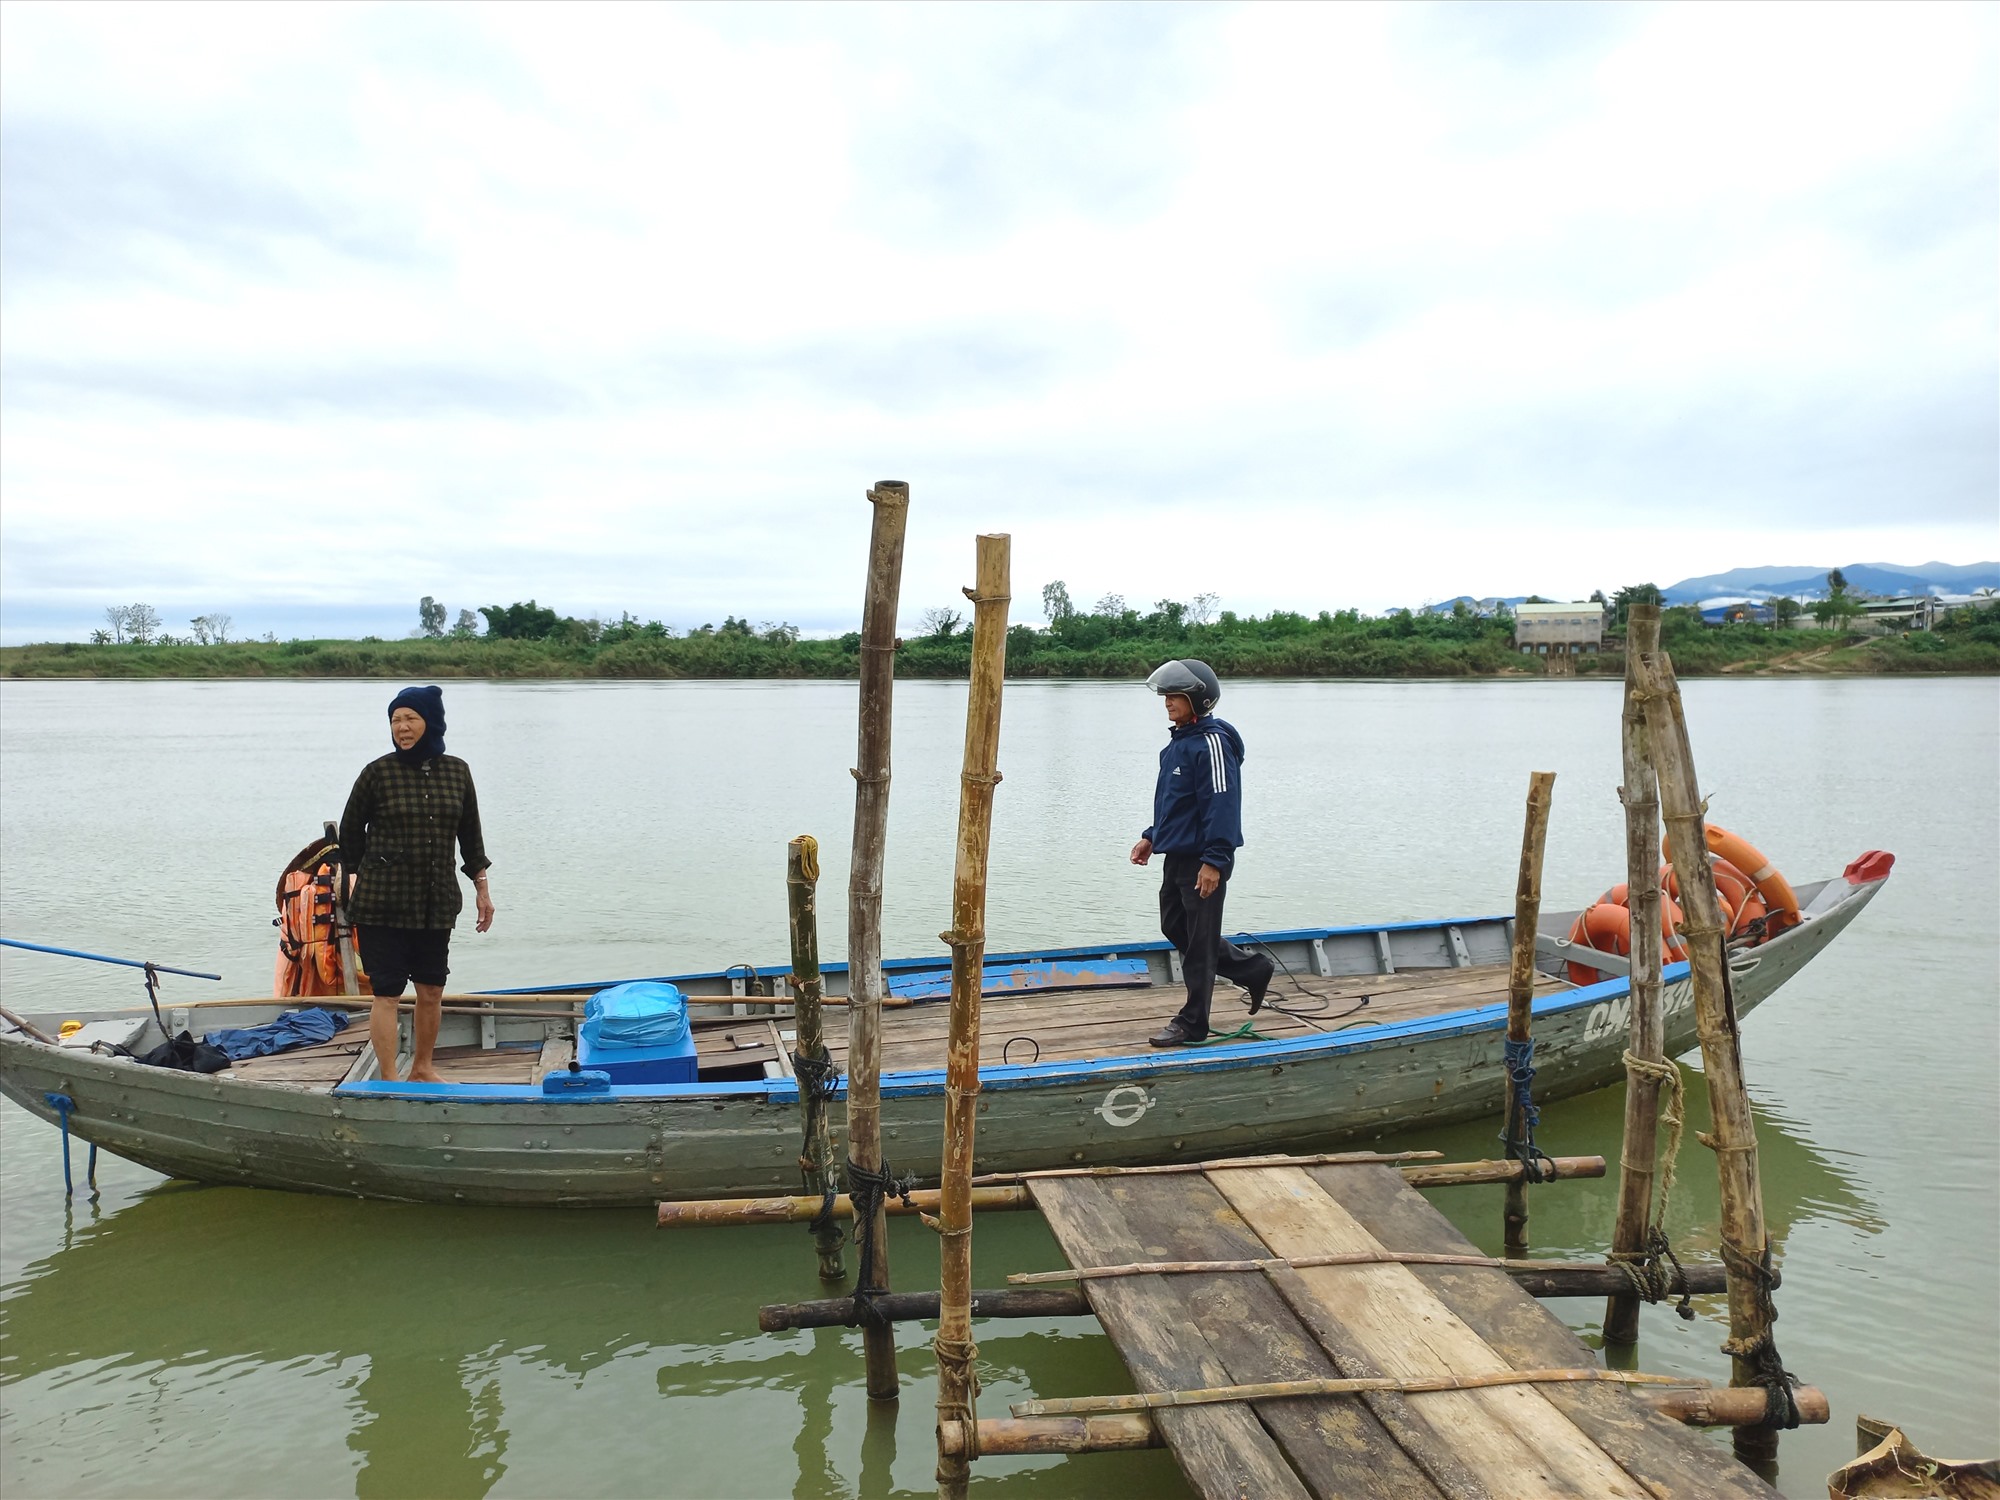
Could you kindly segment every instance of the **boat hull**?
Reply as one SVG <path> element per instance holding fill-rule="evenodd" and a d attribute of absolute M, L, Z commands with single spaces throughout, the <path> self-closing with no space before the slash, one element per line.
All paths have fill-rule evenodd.
<path fill-rule="evenodd" d="M 792 1081 L 641 1086 L 599 1096 L 547 1097 L 527 1088 L 410 1086 L 335 1091 L 188 1074 L 0 1036 L 0 1091 L 40 1117 L 60 1124 L 51 1094 L 70 1099 L 69 1129 L 80 1139 L 175 1178 L 396 1200 L 493 1205 L 624 1207 L 664 1200 L 797 1192 L 800 1106 Z M 1489 1005 L 1409 1022 L 1294 1038 L 1078 1062 L 983 1069 L 974 1170 L 1000 1174 L 1079 1165 L 1134 1165 L 1275 1150 L 1306 1150 L 1502 1113 L 1505 1005 Z M 1538 997 L 1535 1006 L 1537 1099 L 1564 1097 L 1621 1081 L 1630 999 L 1624 979 Z M 1882 881 L 1849 886 L 1832 881 L 1809 921 L 1733 962 L 1736 1011 L 1746 1015 L 1823 949 L 1872 898 Z M 893 1073 L 882 1079 L 882 1149 L 893 1170 L 930 1180 L 941 1161 L 944 1073 Z M 1666 1051 L 1679 1056 L 1698 1044 L 1686 965 L 1667 969 Z M 844 1135 L 844 1095 L 832 1107 L 836 1136 Z"/>

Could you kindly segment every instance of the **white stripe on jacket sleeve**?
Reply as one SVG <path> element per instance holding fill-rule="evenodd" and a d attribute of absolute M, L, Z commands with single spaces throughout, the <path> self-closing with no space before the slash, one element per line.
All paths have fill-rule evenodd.
<path fill-rule="evenodd" d="M 1216 793 L 1228 791 L 1227 771 L 1223 753 L 1222 741 L 1219 736 L 1212 733 L 1208 735 L 1211 763 L 1212 787 Z"/>

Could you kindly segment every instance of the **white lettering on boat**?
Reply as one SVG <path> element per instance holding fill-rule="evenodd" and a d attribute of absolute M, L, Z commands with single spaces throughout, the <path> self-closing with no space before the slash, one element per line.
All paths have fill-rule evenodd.
<path fill-rule="evenodd" d="M 1121 1085 L 1110 1090 L 1096 1111 L 1109 1125 L 1119 1128 L 1128 1127 L 1138 1122 L 1157 1101 L 1137 1085 Z"/>
<path fill-rule="evenodd" d="M 1627 1035 L 1629 1031 L 1631 1002 L 1629 991 L 1611 1000 L 1599 1003 L 1592 1007 L 1585 1020 L 1584 1037 L 1585 1043 L 1595 1043 Z M 1693 993 L 1690 980 L 1684 979 L 1666 987 L 1663 997 L 1663 1017 L 1671 1017 L 1688 1009 L 1692 1005 Z"/>

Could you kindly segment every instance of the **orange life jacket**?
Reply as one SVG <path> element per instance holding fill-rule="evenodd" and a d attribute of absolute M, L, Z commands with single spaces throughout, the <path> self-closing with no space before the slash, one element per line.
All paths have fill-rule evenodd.
<path fill-rule="evenodd" d="M 367 980 L 359 965 L 357 931 L 350 927 L 344 933 L 339 929 L 335 901 L 335 886 L 339 865 L 339 846 L 323 837 L 306 846 L 283 870 L 276 885 L 277 916 L 272 924 L 280 930 L 274 978 L 274 995 L 284 998 L 347 994 L 340 941 L 343 935 L 355 943 L 354 977 L 358 991 L 366 992 Z"/>

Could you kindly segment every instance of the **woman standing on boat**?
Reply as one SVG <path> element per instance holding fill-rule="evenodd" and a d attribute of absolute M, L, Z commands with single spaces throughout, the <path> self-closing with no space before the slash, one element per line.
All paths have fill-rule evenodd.
<path fill-rule="evenodd" d="M 454 839 L 476 894 L 476 931 L 487 932 L 494 917 L 475 790 L 467 763 L 443 753 L 445 724 L 441 688 L 431 686 L 402 689 L 388 707 L 393 750 L 365 767 L 350 794 L 340 826 L 342 856 L 349 875 L 348 917 L 358 930 L 362 962 L 376 1000 L 371 1013 L 370 1036 L 382 1079 L 394 1079 L 398 1035 L 396 1002 L 410 982 L 415 983 L 414 1052 L 409 1081 L 443 1082 L 433 1063 L 452 927 L 462 908 L 462 895 L 452 865 Z"/>

